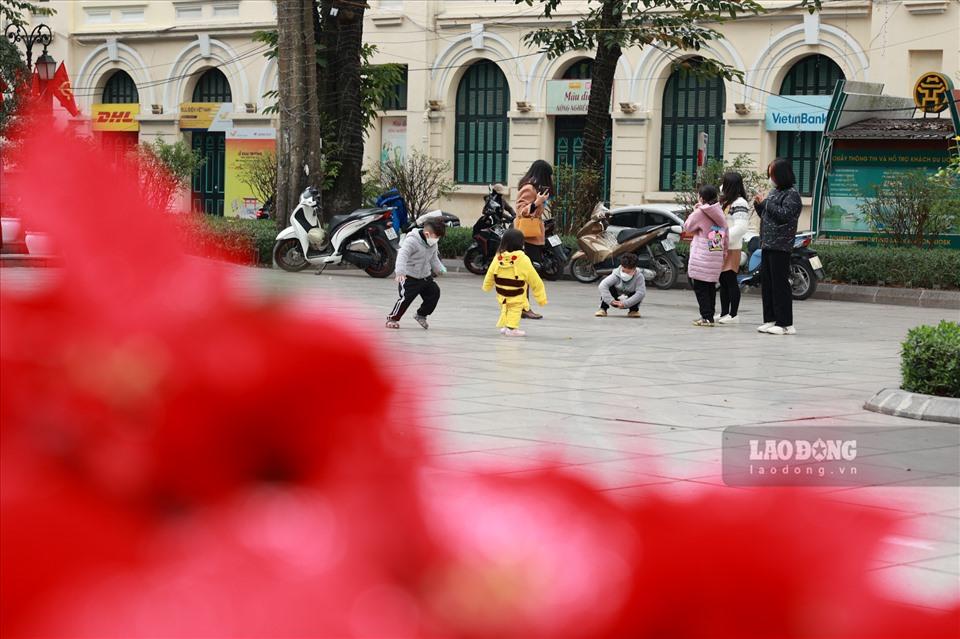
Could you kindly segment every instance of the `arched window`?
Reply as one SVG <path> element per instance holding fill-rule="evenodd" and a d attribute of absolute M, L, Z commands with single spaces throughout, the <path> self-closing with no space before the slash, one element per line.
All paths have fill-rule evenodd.
<path fill-rule="evenodd" d="M 457 91 L 455 128 L 455 178 L 457 183 L 472 184 L 507 183 L 509 124 L 507 114 L 510 102 L 509 89 L 506 78 L 495 63 L 488 61 L 480 61 L 472 64 L 461 80 Z"/>
<path fill-rule="evenodd" d="M 586 117 L 581 115 L 575 116 L 555 116 L 555 143 L 554 166 L 570 165 L 577 167 L 582 151 Z M 604 151 L 603 180 L 601 187 L 601 195 L 604 201 L 609 203 L 612 147 L 612 120 L 608 120 L 607 124 Z M 592 78 L 593 59 L 580 59 L 569 66 L 562 75 L 562 79 L 569 80 L 588 80 Z"/>
<path fill-rule="evenodd" d="M 827 95 L 832 94 L 837 81 L 844 78 L 843 72 L 835 62 L 823 55 L 817 54 L 805 57 L 793 65 L 784 79 L 780 89 L 780 95 Z M 815 131 L 777 131 L 777 156 L 791 160 L 797 179 L 797 187 L 802 196 L 812 196 L 813 184 L 815 176 L 822 133 Z"/>
<path fill-rule="evenodd" d="M 104 87 L 102 98 L 102 102 L 107 104 L 116 103 L 139 103 L 139 98 L 138 91 L 135 83 L 129 74 L 119 69 L 109 77 Z"/>
<path fill-rule="evenodd" d="M 593 59 L 581 59 L 574 63 L 569 67 L 567 68 L 562 77 L 564 79 L 590 79 L 592 76 Z"/>
<path fill-rule="evenodd" d="M 219 69 L 211 68 L 204 72 L 198 80 L 193 92 L 193 102 L 222 103 L 227 103 L 232 102 L 232 95 L 229 83 L 225 75 Z"/>
<path fill-rule="evenodd" d="M 669 77 L 663 94 L 662 109 L 660 185 L 660 191 L 675 191 L 675 177 L 678 172 L 693 173 L 696 169 L 698 135 L 703 132 L 707 133 L 707 157 L 711 159 L 722 159 L 724 130 L 725 91 L 722 79 L 715 77 L 701 77 L 679 67 Z"/>

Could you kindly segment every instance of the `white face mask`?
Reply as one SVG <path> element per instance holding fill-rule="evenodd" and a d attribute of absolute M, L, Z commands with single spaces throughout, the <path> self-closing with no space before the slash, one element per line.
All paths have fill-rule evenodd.
<path fill-rule="evenodd" d="M 430 247 L 437 245 L 439 241 L 439 238 L 435 237 L 425 237 L 426 242 Z"/>
<path fill-rule="evenodd" d="M 622 270 L 620 270 L 619 274 L 619 278 L 624 281 L 628 281 L 632 279 L 635 275 L 635 271 L 634 273 L 627 273 Z"/>

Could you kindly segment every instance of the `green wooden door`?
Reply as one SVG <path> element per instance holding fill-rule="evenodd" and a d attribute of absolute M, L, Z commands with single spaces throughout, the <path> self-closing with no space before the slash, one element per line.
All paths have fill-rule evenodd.
<path fill-rule="evenodd" d="M 554 166 L 561 166 L 568 165 L 576 168 L 579 164 L 582 151 L 586 116 L 557 116 L 555 120 L 555 145 Z M 612 130 L 608 130 L 605 142 L 605 149 L 603 167 L 603 180 L 601 193 L 605 202 L 609 203 L 610 195 L 612 140 Z"/>
<path fill-rule="evenodd" d="M 575 168 L 578 166 L 582 150 L 586 116 L 555 116 L 555 147 L 554 166 L 570 165 Z M 612 122 L 610 122 L 605 141 L 605 148 L 603 168 L 603 179 L 601 195 L 605 202 L 609 205 L 610 195 L 611 157 L 612 149 Z M 563 79 L 591 79 L 593 60 L 585 59 L 576 62 L 566 69 L 563 75 Z"/>
<path fill-rule="evenodd" d="M 225 134 L 221 132 L 194 131 L 192 137 L 192 148 L 199 151 L 205 160 L 201 168 L 193 179 L 192 190 L 193 209 L 209 214 L 222 216 L 224 212 L 225 152 Z"/>
<path fill-rule="evenodd" d="M 677 173 L 695 174 L 697 167 L 699 133 L 707 133 L 707 159 L 723 159 L 725 92 L 723 80 L 716 77 L 702 77 L 684 68 L 677 68 L 670 76 L 664 88 L 661 131 L 660 191 L 676 191 Z M 698 60 L 694 59 L 687 64 L 696 65 Z"/>

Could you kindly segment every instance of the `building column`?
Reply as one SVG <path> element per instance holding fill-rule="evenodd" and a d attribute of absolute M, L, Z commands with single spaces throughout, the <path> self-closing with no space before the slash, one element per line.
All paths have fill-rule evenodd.
<path fill-rule="evenodd" d="M 649 132 L 650 112 L 644 111 L 630 114 L 619 112 L 613 114 L 613 140 L 611 162 L 611 186 L 610 198 L 612 207 L 645 202 L 646 180 L 648 159 L 646 149 Z"/>

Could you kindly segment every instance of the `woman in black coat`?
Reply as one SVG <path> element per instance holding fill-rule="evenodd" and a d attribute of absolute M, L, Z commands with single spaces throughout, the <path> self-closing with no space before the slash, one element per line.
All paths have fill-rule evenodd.
<path fill-rule="evenodd" d="M 768 175 L 774 187 L 765 197 L 758 193 L 755 199 L 755 209 L 761 220 L 761 265 L 760 269 L 763 313 L 763 324 L 758 328 L 758 332 L 780 335 L 797 333 L 793 323 L 791 286 L 789 280 L 791 254 L 802 208 L 801 196 L 795 187 L 796 179 L 789 160 L 777 158 L 768 166 Z"/>

